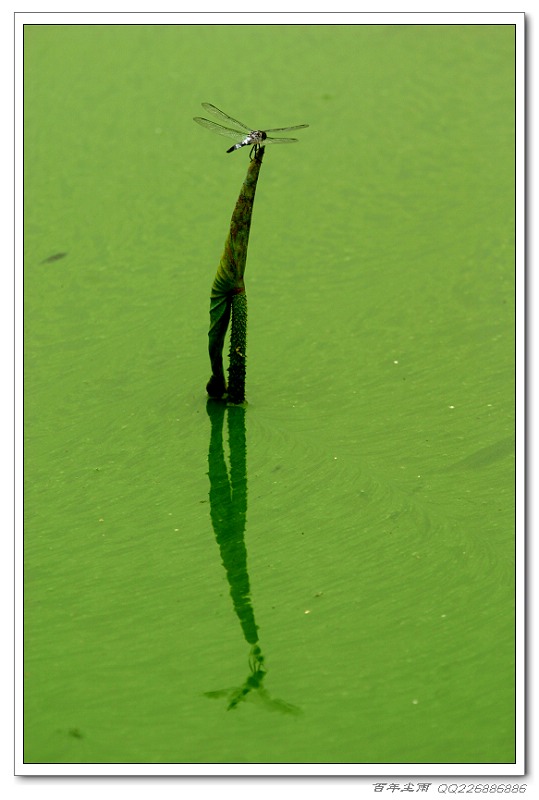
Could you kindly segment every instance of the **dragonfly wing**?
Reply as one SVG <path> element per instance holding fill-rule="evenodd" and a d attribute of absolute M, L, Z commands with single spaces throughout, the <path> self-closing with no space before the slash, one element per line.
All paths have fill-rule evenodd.
<path fill-rule="evenodd" d="M 282 143 L 293 143 L 298 142 L 298 139 L 292 138 L 282 138 L 266 137 L 266 139 L 261 142 L 261 147 L 267 144 Z"/>
<path fill-rule="evenodd" d="M 212 121 L 198 117 L 193 117 L 194 121 L 200 125 L 214 132 L 227 137 L 236 139 L 236 140 L 245 138 L 245 133 L 243 132 L 222 126 Z"/>
<path fill-rule="evenodd" d="M 202 103 L 203 108 L 208 111 L 221 120 L 227 123 L 231 123 L 238 126 L 241 130 L 250 133 L 253 129 L 248 127 L 242 123 L 238 121 L 221 111 L 215 106 L 209 103 Z"/>
<path fill-rule="evenodd" d="M 288 131 L 301 129 L 309 127 L 309 125 L 307 124 L 301 124 L 299 125 L 286 127 L 270 129 L 264 129 L 266 133 L 278 132 L 283 131 Z"/>

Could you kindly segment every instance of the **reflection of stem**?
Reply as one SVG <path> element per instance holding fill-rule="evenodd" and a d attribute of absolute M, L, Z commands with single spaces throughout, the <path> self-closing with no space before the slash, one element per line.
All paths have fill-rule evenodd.
<path fill-rule="evenodd" d="M 209 465 L 211 520 L 230 588 L 230 594 L 246 640 L 251 645 L 258 641 L 257 627 L 250 599 L 250 588 L 247 567 L 247 553 L 244 539 L 247 504 L 246 442 L 245 431 L 245 408 L 241 406 L 231 406 L 226 409 L 224 403 L 208 400 L 207 409 L 211 422 L 211 434 L 208 461 Z M 228 414 L 228 428 L 230 455 L 230 477 L 227 471 L 223 448 L 222 433 L 225 410 Z"/>
<path fill-rule="evenodd" d="M 263 702 L 267 708 L 285 713 L 299 713 L 299 709 L 282 701 L 271 698 L 262 685 L 266 672 L 263 655 L 258 642 L 258 630 L 251 601 L 245 540 L 247 501 L 247 469 L 245 419 L 246 407 L 238 405 L 227 405 L 221 401 L 208 399 L 207 410 L 211 424 L 210 441 L 208 455 L 208 473 L 210 481 L 210 513 L 212 524 L 226 573 L 235 612 L 240 622 L 245 640 L 250 645 L 249 666 L 249 675 L 241 686 L 214 692 L 205 693 L 207 697 L 228 699 L 227 709 L 232 710 L 250 696 Z M 230 462 L 230 471 L 227 470 L 223 444 L 223 428 L 225 411 L 227 415 Z"/>
<path fill-rule="evenodd" d="M 222 353 L 231 313 L 232 318 L 228 397 L 232 403 L 242 403 L 245 398 L 245 378 L 247 319 L 247 303 L 245 293 L 244 276 L 253 206 L 257 183 L 264 152 L 263 146 L 250 163 L 247 174 L 234 210 L 224 250 L 211 291 L 210 312 L 209 351 L 212 373 L 206 388 L 210 397 L 217 399 L 224 397 L 227 391 L 222 358 Z"/>

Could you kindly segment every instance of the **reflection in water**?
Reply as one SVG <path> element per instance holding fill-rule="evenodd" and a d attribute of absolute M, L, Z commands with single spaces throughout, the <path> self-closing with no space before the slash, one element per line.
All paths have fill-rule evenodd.
<path fill-rule="evenodd" d="M 482 469 L 488 467 L 509 455 L 514 455 L 516 445 L 514 436 L 497 440 L 494 444 L 480 448 L 471 454 L 446 467 L 442 468 L 439 472 L 451 472 L 470 469 Z"/>
<path fill-rule="evenodd" d="M 212 524 L 226 573 L 235 612 L 240 622 L 244 637 L 250 646 L 249 661 L 249 674 L 241 686 L 205 693 L 208 698 L 227 697 L 227 710 L 235 709 L 246 698 L 261 701 L 267 709 L 296 714 L 300 712 L 298 708 L 283 701 L 271 698 L 263 686 L 265 676 L 264 657 L 258 642 L 258 629 L 251 600 L 245 540 L 247 501 L 247 472 L 246 457 L 245 406 L 227 405 L 223 401 L 208 399 L 207 412 L 211 422 L 211 430 L 208 457 L 208 473 L 210 481 L 210 511 Z M 227 470 L 223 444 L 223 429 L 225 412 L 227 416 L 230 463 L 230 471 Z"/>

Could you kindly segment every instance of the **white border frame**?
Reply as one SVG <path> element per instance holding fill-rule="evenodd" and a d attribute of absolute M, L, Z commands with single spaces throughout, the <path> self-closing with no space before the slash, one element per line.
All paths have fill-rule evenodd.
<path fill-rule="evenodd" d="M 15 776 L 375 776 L 367 782 L 371 786 L 383 776 L 395 778 L 421 776 L 415 783 L 426 782 L 433 776 L 453 776 L 443 782 L 450 784 L 471 783 L 456 779 L 464 776 L 498 776 L 498 780 L 488 783 L 517 783 L 506 778 L 525 775 L 525 684 L 524 671 L 525 629 L 525 353 L 525 21 L 524 13 L 477 13 L 473 12 L 391 13 L 307 13 L 153 12 L 52 12 L 14 13 L 15 51 L 15 303 L 15 477 L 15 651 Z M 517 439 L 516 504 L 517 610 L 517 760 L 515 764 L 165 764 L 26 764 L 23 760 L 22 681 L 22 422 L 18 409 L 22 408 L 22 255 L 23 227 L 22 204 L 22 120 L 23 26 L 27 24 L 183 24 L 269 24 L 290 24 L 347 25 L 370 24 L 447 24 L 516 25 L 516 383 Z"/>

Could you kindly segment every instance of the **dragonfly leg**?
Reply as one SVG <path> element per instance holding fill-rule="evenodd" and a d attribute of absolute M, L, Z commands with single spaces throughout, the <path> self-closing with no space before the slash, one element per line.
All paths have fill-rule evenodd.
<path fill-rule="evenodd" d="M 256 143 L 251 150 L 250 155 L 251 160 L 262 161 L 264 150 L 264 144 Z M 251 157 L 253 151 L 254 149 L 254 155 Z"/>
<path fill-rule="evenodd" d="M 255 143 L 251 148 L 249 156 L 251 161 L 256 160 L 257 160 L 259 154 L 262 146 L 260 143 Z"/>

